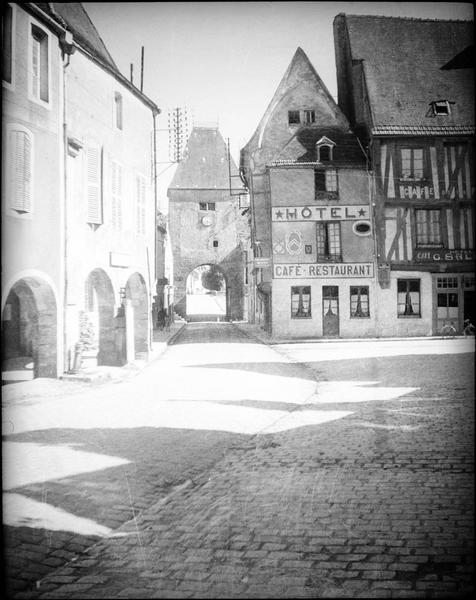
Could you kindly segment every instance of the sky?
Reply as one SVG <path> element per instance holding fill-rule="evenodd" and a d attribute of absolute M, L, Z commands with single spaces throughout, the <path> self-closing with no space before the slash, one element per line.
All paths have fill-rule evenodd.
<path fill-rule="evenodd" d="M 232 157 L 238 163 L 240 150 L 251 138 L 297 48 L 302 48 L 332 95 L 337 99 L 337 91 L 333 34 L 333 18 L 340 13 L 470 20 L 474 18 L 472 3 L 454 2 L 320 2 L 279 1 L 275 2 L 83 2 L 84 6 L 120 71 L 129 78 L 132 62 L 135 85 L 140 86 L 141 47 L 144 46 L 144 67 L 143 92 L 163 110 L 162 127 L 166 127 L 167 110 L 179 107 L 187 109 L 188 121 L 198 125 L 217 125 L 224 138 L 229 138 Z M 164 179 L 174 174 L 168 163 L 168 145 L 164 144 Z"/>

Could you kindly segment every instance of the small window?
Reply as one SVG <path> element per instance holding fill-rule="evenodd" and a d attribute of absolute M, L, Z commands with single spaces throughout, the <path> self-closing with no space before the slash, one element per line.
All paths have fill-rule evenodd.
<path fill-rule="evenodd" d="M 48 36 L 46 32 L 32 24 L 31 33 L 31 91 L 33 98 L 47 102 L 49 101 L 49 76 L 48 53 Z"/>
<path fill-rule="evenodd" d="M 13 22 L 13 9 L 8 3 L 4 9 L 2 24 L 2 79 L 8 83 L 12 83 L 12 72 L 13 50 L 13 40 L 12 36 Z"/>
<path fill-rule="evenodd" d="M 215 211 L 216 209 L 216 203 L 208 202 L 199 202 L 199 210 L 208 211 Z"/>
<path fill-rule="evenodd" d="M 293 124 L 299 124 L 300 122 L 300 112 L 295 110 L 291 111 L 288 111 L 288 122 L 290 125 Z"/>
<path fill-rule="evenodd" d="M 218 241 L 219 240 L 213 240 L 213 247 L 216 248 L 217 248 L 219 244 Z"/>
<path fill-rule="evenodd" d="M 323 170 L 319 169 L 315 169 L 315 199 L 321 198 L 326 192 L 336 194 L 338 190 L 337 169 L 327 169 Z"/>
<path fill-rule="evenodd" d="M 114 122 L 116 128 L 122 130 L 123 128 L 123 101 L 122 96 L 119 92 L 115 92 L 114 97 Z"/>
<path fill-rule="evenodd" d="M 404 180 L 411 180 L 411 181 L 423 179 L 424 175 L 423 153 L 423 149 L 419 148 L 401 148 L 401 178 Z"/>
<path fill-rule="evenodd" d="M 315 123 L 315 111 L 313 110 L 304 110 L 304 123 L 306 124 L 310 124 Z"/>
<path fill-rule="evenodd" d="M 291 318 L 311 318 L 311 286 L 293 286 L 291 289 Z"/>
<path fill-rule="evenodd" d="M 324 146 L 319 146 L 317 149 L 318 154 L 317 161 L 320 162 L 327 162 L 331 160 L 332 160 L 332 147 L 327 145 L 322 145 Z"/>
<path fill-rule="evenodd" d="M 330 261 L 341 261 L 341 239 L 340 222 L 318 222 L 316 225 L 317 258 L 317 260 Z"/>
<path fill-rule="evenodd" d="M 456 277 L 437 277 L 437 288 L 442 289 L 456 289 L 459 287 L 458 284 L 458 278 Z"/>
<path fill-rule="evenodd" d="M 350 314 L 351 318 L 367 318 L 370 316 L 369 311 L 369 290 L 368 286 L 350 286 Z"/>
<path fill-rule="evenodd" d="M 434 116 L 446 116 L 450 114 L 450 103 L 446 100 L 441 100 L 439 101 L 435 101 L 431 103 L 432 108 Z"/>
<path fill-rule="evenodd" d="M 407 316 L 416 317 L 420 317 L 420 279 L 397 279 L 397 313 L 398 317 Z"/>
<path fill-rule="evenodd" d="M 416 215 L 416 243 L 417 247 L 429 247 L 441 247 L 442 245 L 441 235 L 440 210 L 435 210 L 419 209 L 415 211 Z"/>

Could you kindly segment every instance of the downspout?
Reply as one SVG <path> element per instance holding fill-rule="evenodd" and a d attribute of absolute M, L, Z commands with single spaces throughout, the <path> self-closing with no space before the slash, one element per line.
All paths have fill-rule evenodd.
<path fill-rule="evenodd" d="M 63 372 L 68 371 L 67 322 L 68 278 L 68 211 L 67 182 L 67 165 L 68 147 L 67 124 L 67 115 L 66 100 L 67 96 L 66 75 L 66 70 L 70 63 L 71 56 L 76 50 L 71 32 L 65 31 L 64 35 L 60 40 L 60 46 L 62 51 L 63 65 L 63 92 L 62 96 L 63 102 L 63 225 L 64 229 L 63 233 L 64 237 L 63 254 L 63 267 L 64 271 L 63 276 Z"/>
<path fill-rule="evenodd" d="M 157 182 L 156 138 L 157 130 L 156 118 L 160 111 L 155 108 L 152 109 L 153 123 L 153 141 L 152 148 L 153 162 L 152 166 L 153 186 L 154 208 L 154 271 L 153 275 L 154 287 L 154 294 L 151 285 L 149 282 L 150 291 L 151 311 L 150 344 L 152 349 L 153 333 L 153 326 L 154 328 L 152 308 L 153 297 L 157 297 L 157 273 L 158 263 L 157 218 L 158 207 Z M 157 302 L 156 304 L 156 309 L 158 309 Z"/>

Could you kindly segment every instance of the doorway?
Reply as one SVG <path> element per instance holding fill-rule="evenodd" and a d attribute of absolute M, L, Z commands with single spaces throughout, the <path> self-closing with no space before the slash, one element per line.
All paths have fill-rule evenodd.
<path fill-rule="evenodd" d="M 186 287 L 186 313 L 188 321 L 225 321 L 227 317 L 228 295 L 228 288 L 224 274 L 220 268 L 216 265 L 201 265 L 193 270 L 187 278 Z"/>
<path fill-rule="evenodd" d="M 338 286 L 323 286 L 322 290 L 323 324 L 323 337 L 339 337 L 339 290 Z"/>

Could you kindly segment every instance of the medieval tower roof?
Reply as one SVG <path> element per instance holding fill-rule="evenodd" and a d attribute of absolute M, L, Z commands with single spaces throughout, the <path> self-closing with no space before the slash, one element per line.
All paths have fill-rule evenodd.
<path fill-rule="evenodd" d="M 246 156 L 252 156 L 255 163 L 271 164 L 277 162 L 316 162 L 316 143 L 322 138 L 328 138 L 335 143 L 334 162 L 364 162 L 364 157 L 356 138 L 350 129 L 348 120 L 335 101 L 303 50 L 298 47 L 255 132 L 242 151 L 242 159 Z M 302 122 L 298 125 L 290 125 L 288 121 L 288 111 L 310 111 L 314 111 L 314 120 L 308 124 Z"/>
<path fill-rule="evenodd" d="M 194 127 L 189 137 L 183 159 L 179 164 L 168 189 L 215 189 L 228 190 L 230 185 L 228 160 L 230 160 L 230 165 L 233 187 L 240 188 L 237 182 L 238 170 L 232 158 L 228 156 L 226 143 L 217 127 Z"/>

